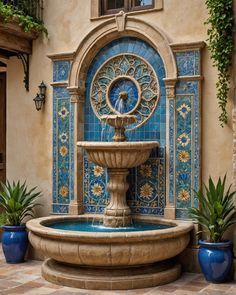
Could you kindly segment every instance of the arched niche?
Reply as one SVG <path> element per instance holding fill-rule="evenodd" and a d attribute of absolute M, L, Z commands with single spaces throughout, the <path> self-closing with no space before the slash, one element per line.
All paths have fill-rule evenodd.
<path fill-rule="evenodd" d="M 95 28 L 83 39 L 75 52 L 71 67 L 68 84 L 68 88 L 71 98 L 71 103 L 74 103 L 74 141 L 75 147 L 77 141 L 84 139 L 84 106 L 85 82 L 88 69 L 91 62 L 100 50 L 109 43 L 122 37 L 135 37 L 148 43 L 158 52 L 163 61 L 166 74 L 166 98 L 174 98 L 174 89 L 177 78 L 177 69 L 175 59 L 167 36 L 157 27 L 145 21 L 132 17 L 127 16 L 123 13 L 121 13 L 112 18 L 102 23 Z M 78 150 L 78 152 L 74 154 L 74 173 L 75 177 L 74 188 L 74 200 L 71 201 L 69 209 L 70 214 L 77 214 L 83 212 L 83 168 L 83 154 L 82 150 Z M 166 129 L 166 135 L 167 141 L 166 145 L 167 151 L 167 156 L 166 175 L 168 176 L 169 167 L 168 166 L 168 141 L 169 135 L 168 120 L 166 120 L 167 124 Z M 166 112 L 168 117 L 168 112 L 169 104 L 167 99 Z M 168 196 L 166 201 L 166 206 L 169 207 Z M 168 194 L 168 185 L 166 188 L 166 197 Z"/>

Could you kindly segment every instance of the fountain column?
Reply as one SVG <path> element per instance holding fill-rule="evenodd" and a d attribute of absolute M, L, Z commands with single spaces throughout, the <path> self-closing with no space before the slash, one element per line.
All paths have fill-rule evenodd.
<path fill-rule="evenodd" d="M 107 188 L 111 195 L 109 205 L 106 207 L 103 221 L 105 226 L 114 227 L 126 226 L 130 225 L 131 221 L 131 211 L 126 201 L 126 193 L 129 187 L 127 180 L 127 176 L 129 173 L 128 169 L 115 169 L 109 168 L 108 172 L 110 179 Z"/>

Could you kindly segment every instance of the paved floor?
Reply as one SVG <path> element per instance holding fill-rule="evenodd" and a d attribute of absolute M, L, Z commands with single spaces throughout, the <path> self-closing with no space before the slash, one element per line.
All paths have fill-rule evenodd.
<path fill-rule="evenodd" d="M 40 271 L 41 262 L 37 261 L 28 261 L 24 263 L 15 265 L 6 264 L 0 249 L 0 294 L 3 295 L 13 294 L 40 295 L 46 294 L 63 295 L 73 295 L 77 294 L 84 295 L 124 295 L 161 295 L 176 294 L 181 295 L 208 294 L 217 295 L 221 294 L 226 295 L 236 295 L 236 282 L 232 282 L 224 284 L 211 284 L 205 281 L 201 274 L 196 274 L 184 273 L 180 279 L 170 284 L 154 288 L 134 290 L 130 291 L 91 291 L 58 286 L 50 283 L 41 278 Z"/>

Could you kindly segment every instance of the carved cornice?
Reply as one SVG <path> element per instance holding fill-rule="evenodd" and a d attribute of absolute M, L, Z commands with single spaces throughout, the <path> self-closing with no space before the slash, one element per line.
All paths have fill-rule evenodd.
<path fill-rule="evenodd" d="M 68 60 L 73 60 L 75 55 L 75 52 L 70 52 L 72 53 L 67 53 L 51 54 L 47 55 L 47 57 L 51 59 L 53 61 Z"/>
<path fill-rule="evenodd" d="M 207 44 L 203 41 L 198 41 L 196 42 L 188 42 L 182 43 L 170 44 L 170 46 L 173 52 L 185 51 L 192 50 L 199 50 L 203 49 L 206 45 Z"/>
<path fill-rule="evenodd" d="M 204 77 L 201 75 L 198 75 L 194 76 L 180 76 L 178 77 L 178 81 L 191 81 L 195 80 L 200 81 L 204 80 Z"/>
<path fill-rule="evenodd" d="M 52 82 L 50 85 L 54 87 L 67 87 L 68 86 L 68 82 L 66 81 L 62 81 L 64 82 L 58 81 L 60 82 Z"/>

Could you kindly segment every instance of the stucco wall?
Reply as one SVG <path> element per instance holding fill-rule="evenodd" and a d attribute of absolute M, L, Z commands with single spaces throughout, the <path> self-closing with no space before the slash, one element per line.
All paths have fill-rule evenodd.
<path fill-rule="evenodd" d="M 50 85 L 52 78 L 52 62 L 46 55 L 53 53 L 72 52 L 76 50 L 80 42 L 89 31 L 105 20 L 96 20 L 90 21 L 90 1 L 78 0 L 45 0 L 44 20 L 49 33 L 48 38 L 39 37 L 33 44 L 33 53 L 30 59 L 30 89 L 28 93 L 24 90 L 22 65 L 17 58 L 11 58 L 8 62 L 7 93 L 7 179 L 27 179 L 29 185 L 36 185 L 44 192 L 43 202 L 44 206 L 38 210 L 40 215 L 47 215 L 51 212 L 52 176 L 52 89 Z M 232 132 L 231 115 L 232 105 L 230 101 L 228 108 L 230 117 L 228 126 L 223 129 L 219 126 L 218 118 L 219 112 L 216 97 L 215 84 L 217 76 L 216 71 L 212 66 L 208 51 L 204 48 L 203 55 L 203 70 L 204 80 L 202 92 L 202 171 L 203 181 L 207 181 L 208 176 L 211 175 L 215 178 L 227 172 L 229 182 L 232 176 Z M 207 29 L 204 25 L 207 15 L 204 0 L 164 0 L 164 9 L 160 11 L 138 14 L 134 17 L 140 18 L 157 26 L 165 32 L 171 43 L 202 41 L 207 39 L 206 33 Z M 43 111 L 37 112 L 32 100 L 36 94 L 38 86 L 42 80 L 47 84 L 47 101 Z"/>

